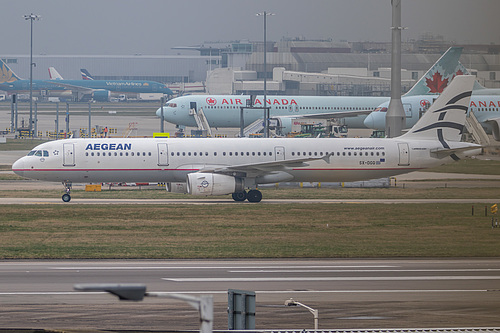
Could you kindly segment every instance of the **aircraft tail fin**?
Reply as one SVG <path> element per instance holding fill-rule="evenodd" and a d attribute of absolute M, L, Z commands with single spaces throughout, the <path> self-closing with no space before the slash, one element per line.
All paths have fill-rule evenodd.
<path fill-rule="evenodd" d="M 454 78 L 450 84 L 436 100 L 415 125 L 405 134 L 400 137 L 406 139 L 439 140 L 446 149 L 446 141 L 460 141 L 466 120 L 466 116 L 475 80 L 475 76 L 469 75 L 462 75 Z"/>
<path fill-rule="evenodd" d="M 63 78 L 54 67 L 50 67 L 48 68 L 49 74 L 49 76 L 51 80 L 62 80 Z"/>
<path fill-rule="evenodd" d="M 85 69 L 80 69 L 82 77 L 82 80 L 94 80 L 94 79 L 89 72 Z"/>
<path fill-rule="evenodd" d="M 4 61 L 0 59 L 0 83 L 10 83 L 18 80 L 22 79 L 16 75 L 7 65 Z"/>
<path fill-rule="evenodd" d="M 459 61 L 463 48 L 461 47 L 450 47 L 437 61 L 420 79 L 404 96 L 426 95 L 433 94 L 440 94 L 452 80 L 455 76 L 467 74 L 467 70 L 465 68 Z"/>

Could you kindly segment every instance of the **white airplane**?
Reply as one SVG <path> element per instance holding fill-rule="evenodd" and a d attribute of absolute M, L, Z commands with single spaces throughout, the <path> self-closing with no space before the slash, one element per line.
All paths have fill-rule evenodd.
<path fill-rule="evenodd" d="M 479 122 L 487 133 L 492 134 L 495 141 L 500 141 L 500 95 L 497 90 L 497 95 L 479 95 L 473 94 L 470 101 L 469 112 L 473 112 Z M 406 119 L 406 128 L 412 127 L 422 115 L 428 107 L 432 103 L 433 99 L 427 98 L 420 96 L 414 96 L 405 101 L 411 106 L 407 108 Z M 366 127 L 376 130 L 385 130 L 385 126 L 386 114 L 389 102 L 382 104 L 366 117 L 364 123 Z M 477 90 L 477 93 L 482 93 L 482 90 Z"/>
<path fill-rule="evenodd" d="M 267 96 L 267 105 L 270 109 L 271 118 L 277 119 L 281 134 L 285 135 L 292 131 L 293 118 L 343 118 L 344 124 L 351 128 L 366 128 L 364 121 L 365 117 L 382 103 L 389 102 L 390 97 L 330 96 Z M 208 122 L 211 127 L 240 127 L 240 108 L 245 106 L 250 99 L 250 95 L 187 95 L 168 100 L 163 109 L 164 120 L 173 124 L 193 127 L 197 126 L 192 110 L 202 110 Z M 426 96 L 440 94 L 453 77 L 464 73 L 465 69 L 458 61 L 462 51 L 461 47 L 450 47 L 438 60 L 401 99 L 407 115 L 412 111 L 407 108 L 411 105 L 405 102 L 407 98 L 424 95 Z M 259 110 L 244 109 L 244 125 L 249 125 L 259 119 L 263 119 L 263 112 Z M 264 106 L 263 96 L 257 96 L 254 106 L 260 107 Z M 162 107 L 156 111 L 157 117 L 161 117 Z"/>
<path fill-rule="evenodd" d="M 68 191 L 62 197 L 66 202 L 71 199 L 69 192 L 72 182 L 96 183 L 107 182 L 168 182 L 167 190 L 205 196 L 231 194 L 235 201 L 260 202 L 263 194 L 256 188 L 260 184 L 283 182 L 344 182 L 365 180 L 392 176 L 448 163 L 461 157 L 471 156 L 481 152 L 480 145 L 460 142 L 474 80 L 474 76 L 458 76 L 410 131 L 400 137 L 388 139 L 352 138 L 261 138 L 135 138 L 68 139 L 44 143 L 34 148 L 28 155 L 17 160 L 12 167 L 15 173 L 24 177 L 49 181 L 61 181 Z"/>

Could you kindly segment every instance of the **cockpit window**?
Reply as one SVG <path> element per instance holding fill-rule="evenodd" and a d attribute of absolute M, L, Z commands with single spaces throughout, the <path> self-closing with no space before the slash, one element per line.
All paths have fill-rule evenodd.
<path fill-rule="evenodd" d="M 385 107 L 379 107 L 375 109 L 374 112 L 387 112 L 387 109 L 389 108 Z"/>
<path fill-rule="evenodd" d="M 48 157 L 49 157 L 49 152 L 46 150 L 33 150 L 29 152 L 27 156 Z"/>
<path fill-rule="evenodd" d="M 173 107 L 173 108 L 177 107 L 177 104 L 175 103 L 167 103 L 166 106 L 169 107 Z"/>

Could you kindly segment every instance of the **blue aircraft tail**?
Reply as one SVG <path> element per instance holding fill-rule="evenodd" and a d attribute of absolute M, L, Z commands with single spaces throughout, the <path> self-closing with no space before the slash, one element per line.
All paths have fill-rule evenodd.
<path fill-rule="evenodd" d="M 0 59 L 0 83 L 10 83 L 22 79 L 16 75 L 4 62 L 4 61 Z"/>
<path fill-rule="evenodd" d="M 465 68 L 459 61 L 463 48 L 459 47 L 450 47 L 427 72 L 420 79 L 404 96 L 426 95 L 431 94 L 441 94 L 455 76 L 467 74 L 467 70 Z"/>
<path fill-rule="evenodd" d="M 82 80 L 94 80 L 94 79 L 89 72 L 85 69 L 81 69 Z"/>

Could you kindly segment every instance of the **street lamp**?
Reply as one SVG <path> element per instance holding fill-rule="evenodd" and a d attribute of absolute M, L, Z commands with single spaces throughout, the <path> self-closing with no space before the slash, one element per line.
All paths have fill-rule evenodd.
<path fill-rule="evenodd" d="M 30 42 L 30 107 L 29 128 L 29 132 L 32 136 L 33 120 L 32 100 L 33 94 L 32 88 L 33 74 L 33 64 L 34 66 L 33 59 L 33 21 L 42 19 L 41 18 L 41 17 L 42 16 L 31 13 L 30 15 L 24 15 L 24 19 L 26 20 L 30 20 L 30 29 L 31 33 Z"/>
<path fill-rule="evenodd" d="M 200 333 L 212 333 L 213 327 L 213 300 L 212 296 L 203 296 L 197 297 L 175 293 L 146 292 L 146 286 L 142 284 L 78 284 L 74 286 L 74 290 L 94 292 L 107 292 L 116 296 L 121 300 L 136 301 L 142 301 L 144 297 L 160 297 L 184 300 L 194 308 L 199 311 L 200 317 Z"/>
<path fill-rule="evenodd" d="M 318 326 L 319 316 L 318 310 L 312 308 L 304 304 L 297 301 L 292 300 L 294 299 L 290 299 L 285 301 L 285 305 L 288 306 L 300 306 L 305 308 L 311 312 L 313 314 L 314 318 L 314 329 L 317 330 L 318 330 Z"/>
<path fill-rule="evenodd" d="M 265 124 L 264 133 L 264 137 L 269 138 L 269 117 L 270 115 L 267 106 L 267 53 L 266 48 L 267 50 L 267 16 L 272 16 L 276 14 L 272 13 L 267 13 L 266 11 L 256 14 L 256 16 L 263 16 L 264 20 L 264 126 Z"/>

